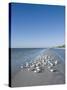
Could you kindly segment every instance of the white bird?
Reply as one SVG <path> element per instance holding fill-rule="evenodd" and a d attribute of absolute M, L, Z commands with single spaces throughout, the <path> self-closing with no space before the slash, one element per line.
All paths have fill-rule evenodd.
<path fill-rule="evenodd" d="M 38 71 L 34 70 L 35 73 Z"/>
<path fill-rule="evenodd" d="M 49 70 L 52 72 L 55 70 L 51 69 Z"/>
<path fill-rule="evenodd" d="M 29 65 L 27 61 L 26 63 L 26 67 L 30 66 Z"/>
<path fill-rule="evenodd" d="M 51 72 L 55 72 L 57 70 L 55 69 L 50 69 Z"/>
<path fill-rule="evenodd" d="M 57 59 L 55 62 L 55 65 L 59 64 L 58 63 Z"/>
<path fill-rule="evenodd" d="M 21 67 L 23 70 L 23 65 Z"/>

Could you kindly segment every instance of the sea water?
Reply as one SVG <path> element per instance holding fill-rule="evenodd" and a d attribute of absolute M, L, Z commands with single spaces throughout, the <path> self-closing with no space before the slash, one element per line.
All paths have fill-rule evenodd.
<path fill-rule="evenodd" d="M 65 49 L 59 48 L 61 49 L 57 48 L 53 48 L 55 49 L 51 49 L 56 52 L 56 54 L 60 57 L 63 62 L 64 62 L 65 58 Z"/>

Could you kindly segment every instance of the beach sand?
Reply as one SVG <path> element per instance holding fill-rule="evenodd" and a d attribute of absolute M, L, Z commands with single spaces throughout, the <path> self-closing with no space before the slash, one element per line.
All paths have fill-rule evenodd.
<path fill-rule="evenodd" d="M 14 87 L 18 87 L 31 86 L 47 85 L 63 84 L 65 83 L 65 63 L 64 63 L 59 59 L 58 58 L 59 63 L 55 66 L 56 70 L 56 72 L 50 72 L 47 67 L 48 66 L 44 66 L 44 71 L 40 73 L 36 73 L 32 71 L 28 71 L 27 69 L 20 69 L 22 70 L 18 72 L 14 77 L 13 79 L 12 77 L 11 86 Z M 47 50 L 47 52 L 43 54 L 53 55 L 54 57 L 55 53 L 50 50 Z"/>

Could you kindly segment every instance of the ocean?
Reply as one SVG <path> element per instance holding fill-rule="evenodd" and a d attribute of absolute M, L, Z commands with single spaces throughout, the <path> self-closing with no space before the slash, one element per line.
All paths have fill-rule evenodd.
<path fill-rule="evenodd" d="M 61 49 L 55 48 L 53 49 L 56 53 L 61 59 L 64 63 L 65 57 L 65 49 L 63 49 L 59 48 Z"/>

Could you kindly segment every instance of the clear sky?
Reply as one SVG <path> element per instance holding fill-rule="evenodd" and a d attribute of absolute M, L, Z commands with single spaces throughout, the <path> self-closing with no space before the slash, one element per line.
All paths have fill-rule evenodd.
<path fill-rule="evenodd" d="M 11 4 L 11 47 L 14 48 L 31 48 L 35 47 L 33 48 L 38 47 L 38 48 L 41 47 L 50 47 L 58 45 L 60 45 L 64 44 L 64 39 L 65 27 L 64 23 L 65 23 L 64 19 L 65 17 L 65 7 L 63 6 L 58 6 L 44 5 L 24 4 L 18 3 L 15 3 Z"/>

